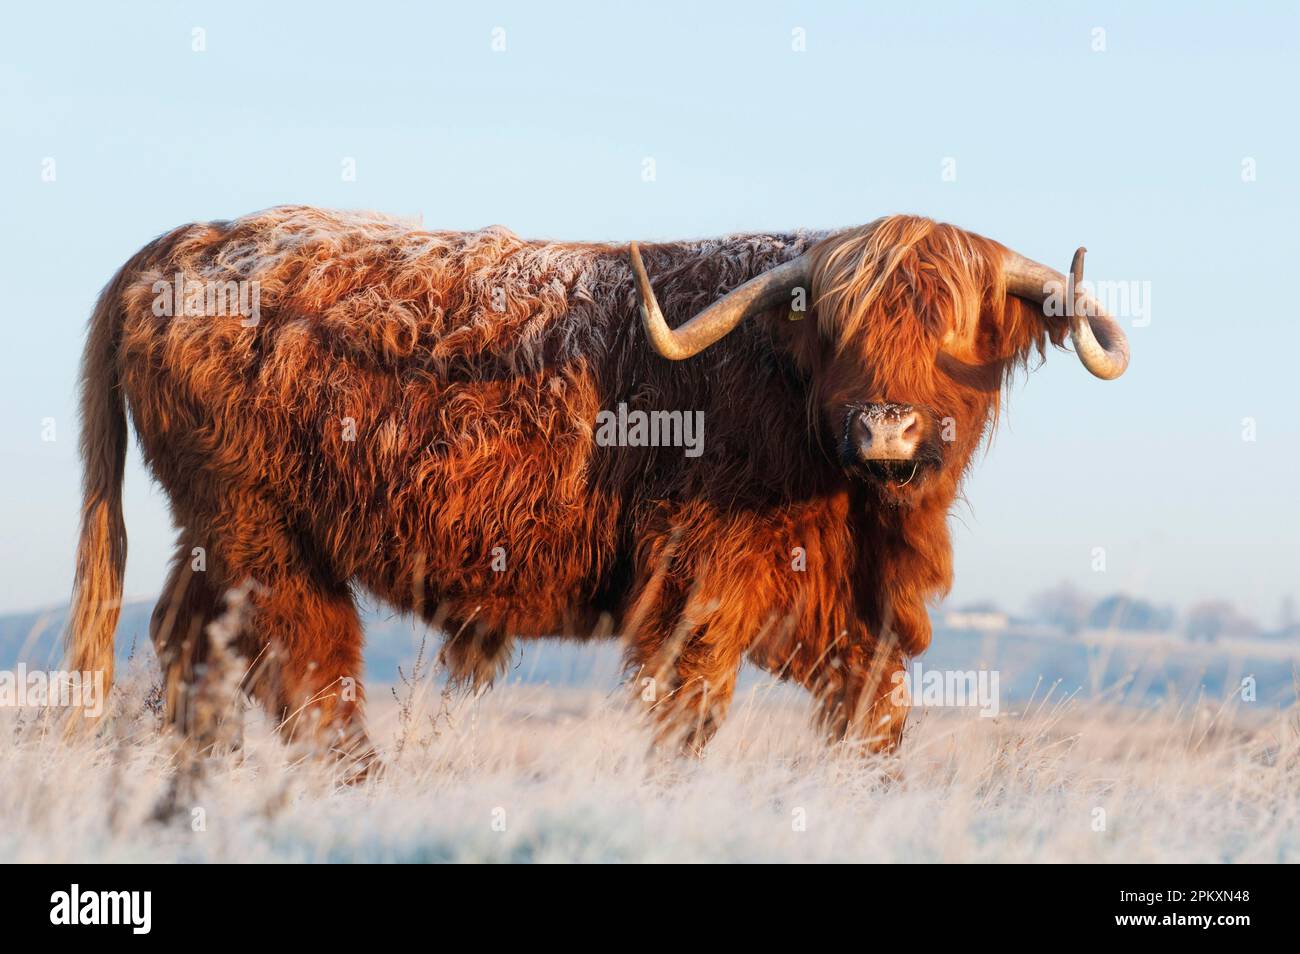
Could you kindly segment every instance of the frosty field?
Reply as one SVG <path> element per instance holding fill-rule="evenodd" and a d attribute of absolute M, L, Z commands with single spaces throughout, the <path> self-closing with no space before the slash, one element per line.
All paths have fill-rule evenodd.
<path fill-rule="evenodd" d="M 845 746 L 826 748 L 808 725 L 808 700 L 785 687 L 758 680 L 739 694 L 728 721 L 701 761 L 654 756 L 630 693 L 507 683 L 478 698 L 444 696 L 432 683 L 371 689 L 370 726 L 387 764 L 382 776 L 359 785 L 340 785 L 333 771 L 294 745 L 286 746 L 250 711 L 241 748 L 196 761 L 179 758 L 146 702 L 150 680 L 138 664 L 115 688 L 110 713 L 97 737 L 65 745 L 49 712 L 8 709 L 0 717 L 0 862 L 145 861 L 458 861 L 1280 862 L 1300 859 L 1300 738 L 1296 710 L 1188 700 L 1138 708 L 1043 695 L 990 720 L 968 710 L 916 710 L 901 755 L 872 760 Z M 168 790 L 178 770 L 190 788 L 168 806 Z"/>

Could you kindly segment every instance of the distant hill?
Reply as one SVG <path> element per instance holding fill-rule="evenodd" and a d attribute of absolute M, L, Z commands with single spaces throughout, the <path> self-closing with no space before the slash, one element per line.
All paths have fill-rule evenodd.
<path fill-rule="evenodd" d="M 615 642 L 584 646 L 575 642 L 543 641 L 530 643 L 519 649 L 505 678 L 520 682 L 564 685 L 617 684 L 621 672 L 620 649 Z M 0 670 L 10 670 L 22 661 L 32 668 L 57 668 L 62 657 L 62 635 L 66 626 L 68 609 L 62 608 L 0 616 Z M 408 672 L 419 651 L 423 627 L 417 627 L 413 620 L 384 609 L 363 609 L 362 616 L 366 631 L 365 680 L 380 683 L 395 683 L 398 679 L 399 664 Z M 149 619 L 154 605 L 152 600 L 127 603 L 123 608 L 116 637 L 116 658 L 121 665 L 134 653 L 141 659 L 154 660 L 153 648 L 148 635 Z M 441 642 L 430 634 L 425 657 L 433 660 Z"/>
<path fill-rule="evenodd" d="M 1004 708 L 1044 694 L 1055 683 L 1054 699 L 1076 691 L 1084 698 L 1103 695 L 1112 700 L 1140 704 L 1202 692 L 1219 700 L 1238 689 L 1244 677 L 1253 677 L 1259 705 L 1284 705 L 1296 702 L 1295 674 L 1300 671 L 1300 645 L 1262 640 L 1197 643 L 1162 634 L 1083 632 L 1075 636 L 1013 626 L 994 631 L 946 628 L 937 622 L 931 649 L 918 660 L 925 669 L 997 669 Z M 561 686 L 591 686 L 614 691 L 621 680 L 621 647 L 616 643 L 585 644 L 569 641 L 521 641 L 504 681 Z M 0 616 L 0 670 L 12 668 L 21 661 L 34 668 L 54 668 L 61 657 L 61 636 L 66 620 L 66 609 Z M 407 673 L 419 649 L 421 630 L 408 618 L 383 609 L 362 611 L 367 633 L 365 680 L 377 684 L 396 683 L 400 664 Z M 147 631 L 152 602 L 136 602 L 124 606 L 116 646 L 121 663 L 134 651 L 140 659 L 154 659 Z M 742 687 L 767 677 L 751 669 L 742 675 Z M 426 656 L 435 658 L 440 641 L 430 636 Z"/>

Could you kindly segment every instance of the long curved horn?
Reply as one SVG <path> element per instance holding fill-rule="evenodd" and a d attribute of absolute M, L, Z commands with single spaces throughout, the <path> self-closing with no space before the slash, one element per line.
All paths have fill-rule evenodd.
<path fill-rule="evenodd" d="M 671 360 L 680 360 L 691 357 L 723 337 L 751 315 L 788 300 L 791 290 L 798 286 L 807 287 L 810 279 L 810 266 L 805 255 L 779 265 L 757 276 L 724 296 L 675 330 L 669 327 L 660 309 L 644 267 L 637 242 L 632 242 L 629 249 L 644 327 L 651 343 L 659 354 Z"/>
<path fill-rule="evenodd" d="M 1003 265 L 1008 292 L 1040 305 L 1051 295 L 1073 295 L 1072 309 L 1067 311 L 1071 321 L 1071 335 L 1075 350 L 1082 364 L 1095 376 L 1109 381 L 1123 374 L 1129 362 L 1129 347 L 1125 334 L 1119 325 L 1081 285 L 1085 248 L 1081 247 L 1075 252 L 1069 278 L 1057 271 L 1009 250 Z"/>

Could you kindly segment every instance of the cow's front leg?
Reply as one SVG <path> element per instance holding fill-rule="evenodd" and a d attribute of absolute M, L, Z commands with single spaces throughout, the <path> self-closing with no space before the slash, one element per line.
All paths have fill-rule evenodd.
<path fill-rule="evenodd" d="M 903 677 L 907 659 L 896 647 L 850 646 L 841 651 L 829 653 L 803 680 L 816 699 L 819 724 L 832 742 L 848 742 L 870 753 L 882 753 L 894 751 L 900 743 L 910 707 L 910 698 Z"/>
<path fill-rule="evenodd" d="M 687 755 L 699 757 L 720 726 L 730 705 L 742 656 L 741 649 L 706 626 L 695 627 L 683 622 L 671 630 L 647 634 L 634 643 L 632 663 L 638 675 L 635 688 L 641 701 L 647 705 L 655 723 L 655 747 L 662 750 L 676 749 Z"/>

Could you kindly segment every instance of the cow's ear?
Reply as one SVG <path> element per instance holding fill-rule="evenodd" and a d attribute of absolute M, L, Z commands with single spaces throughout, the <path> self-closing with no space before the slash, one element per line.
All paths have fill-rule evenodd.
<path fill-rule="evenodd" d="M 809 373 L 820 364 L 823 345 L 818 329 L 818 316 L 812 307 L 801 308 L 790 307 L 777 313 L 771 325 L 771 339 L 775 349 L 790 356 L 798 368 Z"/>
<path fill-rule="evenodd" d="M 812 309 L 811 296 L 811 280 L 804 280 L 792 286 L 789 291 L 790 297 L 788 308 L 787 320 L 798 321 L 808 317 Z"/>

